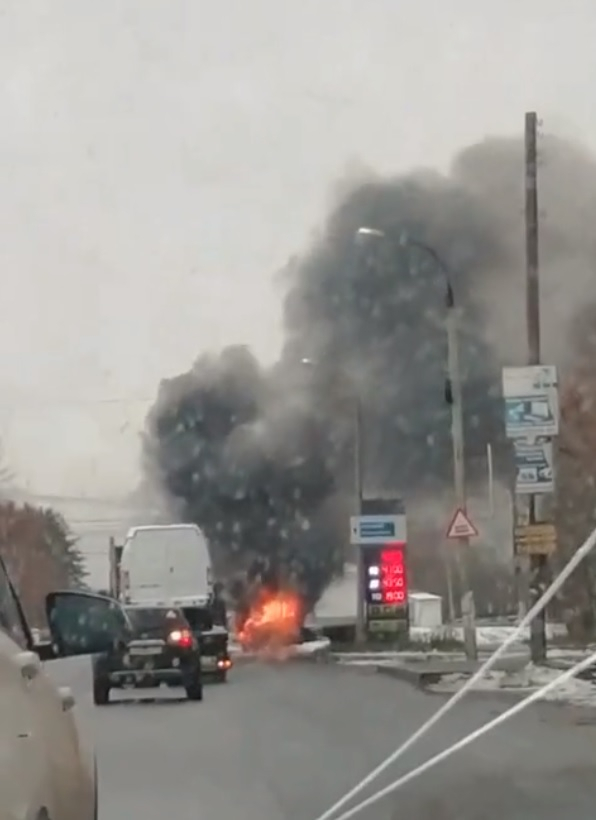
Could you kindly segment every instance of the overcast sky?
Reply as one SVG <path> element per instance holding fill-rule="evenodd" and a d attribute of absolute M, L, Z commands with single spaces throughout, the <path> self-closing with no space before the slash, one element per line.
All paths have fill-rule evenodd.
<path fill-rule="evenodd" d="M 383 172 L 427 164 L 444 168 L 455 150 L 490 133 L 521 133 L 524 110 L 539 110 L 545 130 L 575 136 L 596 149 L 596 5 L 588 0 L 502 0 L 498 3 L 424 0 L 105 0 L 86 4 L 80 0 L 0 0 L 0 263 L 3 281 L 0 332 L 0 430 L 7 454 L 22 483 L 42 492 L 116 495 L 133 487 L 137 474 L 137 431 L 160 378 L 185 370 L 200 351 L 236 342 L 250 343 L 263 359 L 272 359 L 280 348 L 280 293 L 272 278 L 324 218 L 332 185 L 350 163 L 361 162 Z"/>

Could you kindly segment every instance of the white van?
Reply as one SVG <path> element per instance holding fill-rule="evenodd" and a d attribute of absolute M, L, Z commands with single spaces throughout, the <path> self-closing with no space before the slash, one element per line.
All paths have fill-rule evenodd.
<path fill-rule="evenodd" d="M 124 603 L 145 604 L 165 602 L 202 605 L 209 599 L 212 587 L 212 570 L 207 539 L 199 528 L 193 524 L 136 526 L 129 530 L 123 547 L 120 565 L 120 598 Z"/>

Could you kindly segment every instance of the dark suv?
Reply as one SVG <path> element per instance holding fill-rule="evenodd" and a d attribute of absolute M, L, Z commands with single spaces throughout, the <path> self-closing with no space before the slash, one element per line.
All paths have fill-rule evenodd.
<path fill-rule="evenodd" d="M 217 682 L 225 682 L 232 663 L 229 652 L 229 632 L 225 626 L 215 624 L 211 608 L 206 606 L 184 606 L 182 611 L 201 649 L 201 664 L 203 676 Z"/>
<path fill-rule="evenodd" d="M 200 701 L 203 697 L 200 646 L 184 615 L 179 609 L 167 607 L 126 606 L 125 611 L 129 621 L 129 631 L 113 649 L 93 658 L 93 694 L 95 704 L 100 705 L 108 704 L 111 688 L 133 688 L 156 687 L 163 683 L 175 686 L 184 686 L 188 699 Z"/>

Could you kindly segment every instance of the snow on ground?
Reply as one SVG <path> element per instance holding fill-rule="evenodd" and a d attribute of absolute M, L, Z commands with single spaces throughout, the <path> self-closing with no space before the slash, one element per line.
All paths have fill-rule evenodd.
<path fill-rule="evenodd" d="M 449 640 L 463 644 L 463 627 L 456 626 L 451 628 L 445 627 L 435 630 L 419 628 L 411 628 L 409 635 L 411 643 L 418 646 L 407 651 L 365 652 L 335 653 L 340 658 L 345 656 L 355 660 L 359 658 L 379 658 L 385 656 L 398 657 L 405 660 L 408 656 L 418 659 L 423 655 L 436 660 L 442 657 L 451 657 L 462 653 L 457 650 L 448 651 L 429 647 L 430 643 Z M 478 648 L 482 651 L 493 650 L 509 639 L 516 629 L 515 625 L 507 626 L 492 626 L 480 625 L 476 631 Z M 547 641 L 567 634 L 564 625 L 551 623 L 547 625 Z M 529 642 L 529 629 L 524 629 L 516 639 L 510 645 L 513 651 L 518 650 Z M 563 656 L 566 652 L 572 657 L 577 656 L 578 650 L 566 650 L 554 648 L 550 652 Z"/>
<path fill-rule="evenodd" d="M 474 685 L 474 689 L 488 692 L 493 691 L 500 691 L 517 692 L 527 695 L 545 685 L 561 675 L 560 670 L 537 666 L 530 664 L 518 672 L 489 671 Z M 563 702 L 578 705 L 596 707 L 596 687 L 590 682 L 573 678 L 563 683 L 544 695 L 541 699 L 553 702 Z M 453 674 L 444 676 L 439 683 L 429 686 L 429 691 L 440 693 L 452 693 L 461 688 L 469 678 L 469 675 Z"/>
<path fill-rule="evenodd" d="M 383 656 L 357 657 L 353 658 L 348 654 L 344 655 L 340 655 L 333 653 L 332 656 L 335 662 L 341 665 L 348 666 L 355 666 L 367 668 L 392 667 L 409 660 L 448 660 L 453 660 L 453 655 L 446 656 L 438 655 L 424 655 L 420 658 L 421 653 L 417 653 L 417 657 L 415 658 L 405 656 L 404 653 L 395 653 L 389 656 Z"/>
<path fill-rule="evenodd" d="M 313 624 L 321 626 L 339 622 L 355 623 L 357 604 L 357 571 L 355 566 L 347 564 L 343 577 L 332 582 L 322 596 L 309 620 Z M 426 645 L 434 641 L 454 640 L 463 642 L 463 628 L 460 624 L 452 627 L 446 625 L 436 628 L 410 627 L 410 640 L 414 643 Z M 504 642 L 516 628 L 514 623 L 485 623 L 479 622 L 477 626 L 477 641 L 479 648 L 495 647 Z M 564 624 L 547 623 L 547 636 L 548 640 L 567 635 Z M 519 644 L 529 640 L 529 628 L 525 628 L 519 638 Z"/>
<path fill-rule="evenodd" d="M 458 625 L 451 627 L 445 626 L 435 629 L 429 629 L 413 626 L 410 630 L 410 638 L 412 642 L 427 644 L 431 642 L 450 639 L 463 642 L 463 627 Z M 477 643 L 479 648 L 500 645 L 512 635 L 516 629 L 516 625 L 483 625 L 477 625 Z M 565 625 L 557 623 L 547 623 L 546 628 L 548 640 L 567 635 Z M 529 641 L 530 634 L 528 626 L 521 631 L 515 642 L 523 643 Z"/>

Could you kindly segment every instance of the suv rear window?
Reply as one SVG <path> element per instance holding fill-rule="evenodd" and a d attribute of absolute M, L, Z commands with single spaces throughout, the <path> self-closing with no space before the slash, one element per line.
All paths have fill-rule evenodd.
<path fill-rule="evenodd" d="M 213 630 L 213 619 L 209 608 L 203 607 L 189 607 L 183 609 L 184 616 L 188 622 L 193 632 Z"/>
<path fill-rule="evenodd" d="M 142 608 L 132 607 L 126 609 L 129 618 L 134 631 L 157 632 L 161 632 L 165 629 L 188 628 L 188 624 L 179 610 L 168 608 Z"/>

